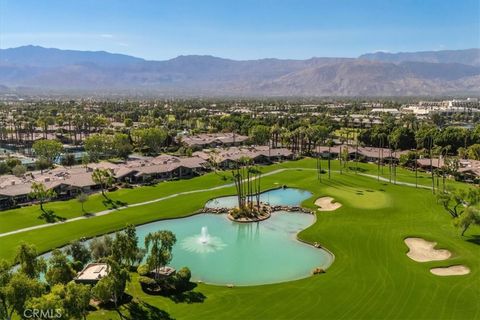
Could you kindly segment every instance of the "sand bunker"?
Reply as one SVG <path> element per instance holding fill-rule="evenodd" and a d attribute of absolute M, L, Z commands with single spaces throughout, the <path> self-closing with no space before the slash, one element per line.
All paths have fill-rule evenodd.
<path fill-rule="evenodd" d="M 439 267 L 430 269 L 430 273 L 440 276 L 444 276 L 461 275 L 465 275 L 470 273 L 470 269 L 467 267 L 463 265 L 454 265 L 456 266 L 443 267 Z"/>
<path fill-rule="evenodd" d="M 329 197 L 321 197 L 316 200 L 315 203 L 319 208 L 317 209 L 320 211 L 332 211 L 337 209 L 341 207 L 341 204 L 337 202 L 333 202 L 334 200 L 333 198 Z"/>
<path fill-rule="evenodd" d="M 448 259 L 451 255 L 450 251 L 443 249 L 434 249 L 436 242 L 430 242 L 425 240 L 421 238 L 406 238 L 404 241 L 409 248 L 409 252 L 407 254 L 408 257 L 415 261 L 420 262 L 436 261 Z"/>

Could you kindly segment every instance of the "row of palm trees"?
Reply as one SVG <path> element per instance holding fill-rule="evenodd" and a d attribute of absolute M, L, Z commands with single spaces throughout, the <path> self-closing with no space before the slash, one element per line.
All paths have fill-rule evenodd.
<path fill-rule="evenodd" d="M 98 115 L 64 114 L 60 114 L 56 116 L 44 115 L 37 117 L 32 115 L 0 114 L 0 141 L 6 143 L 17 145 L 31 144 L 39 134 L 43 138 L 47 139 L 49 134 L 55 134 L 62 138 L 68 137 L 70 142 L 77 144 L 85 137 L 93 133 L 99 132 L 108 127 L 109 122 L 104 116 Z"/>

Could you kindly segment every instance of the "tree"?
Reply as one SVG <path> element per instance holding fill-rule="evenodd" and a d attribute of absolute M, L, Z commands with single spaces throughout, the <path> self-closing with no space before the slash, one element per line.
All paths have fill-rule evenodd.
<path fill-rule="evenodd" d="M 6 290 L 8 283 L 9 283 L 12 276 L 12 269 L 9 263 L 5 260 L 0 260 L 0 319 L 7 319 L 8 311 L 6 294 Z"/>
<path fill-rule="evenodd" d="M 133 148 L 130 142 L 130 137 L 126 134 L 118 133 L 114 135 L 113 142 L 113 149 L 116 155 L 117 156 L 121 158 L 126 160 L 132 152 Z"/>
<path fill-rule="evenodd" d="M 112 291 L 114 279 L 112 279 L 112 277 L 107 276 L 98 281 L 96 285 L 93 287 L 92 292 L 93 297 L 94 297 L 104 304 L 109 302 L 112 298 Z"/>
<path fill-rule="evenodd" d="M 469 146 L 467 150 L 467 154 L 469 159 L 476 160 L 480 160 L 480 144 L 474 144 L 470 146 Z"/>
<path fill-rule="evenodd" d="M 166 265 L 171 261 L 172 257 L 172 248 L 176 241 L 176 236 L 171 231 L 165 230 L 161 230 L 161 231 L 150 233 L 145 237 L 145 246 L 148 251 L 150 248 L 150 253 L 147 259 L 147 264 L 151 270 L 155 270 L 155 278 L 158 279 L 158 269 Z"/>
<path fill-rule="evenodd" d="M 112 245 L 113 241 L 111 237 L 112 236 L 107 235 L 100 238 L 96 238 L 92 239 L 89 245 L 91 256 L 92 257 L 94 261 L 96 261 L 100 259 L 111 255 L 112 253 Z"/>
<path fill-rule="evenodd" d="M 0 175 L 2 175 L 7 173 L 11 170 L 10 169 L 6 162 L 2 161 L 1 163 L 0 161 Z"/>
<path fill-rule="evenodd" d="M 85 150 L 89 156 L 90 161 L 95 162 L 102 158 L 109 156 L 113 151 L 113 141 L 112 136 L 104 134 L 94 134 L 85 139 L 84 146 Z"/>
<path fill-rule="evenodd" d="M 124 253 L 123 257 L 124 255 L 125 260 L 129 262 L 130 266 L 133 266 L 138 259 L 139 252 L 138 243 L 138 238 L 136 234 L 136 229 L 134 225 L 133 224 L 129 224 L 124 231 L 125 235 Z"/>
<path fill-rule="evenodd" d="M 82 212 L 85 213 L 84 206 L 85 202 L 89 201 L 88 200 L 88 195 L 86 193 L 82 192 L 81 193 L 77 195 L 77 200 L 81 205 Z"/>
<path fill-rule="evenodd" d="M 165 145 L 167 141 L 168 136 L 168 132 L 164 129 L 160 128 L 146 128 L 142 129 L 137 129 L 132 131 L 132 137 L 138 147 L 146 153 L 154 154 L 158 154 Z"/>
<path fill-rule="evenodd" d="M 114 178 L 110 170 L 106 169 L 100 169 L 96 168 L 92 173 L 92 180 L 101 187 L 101 192 L 104 197 L 104 198 L 108 199 L 108 198 L 105 193 L 105 189 L 106 189 L 110 188 L 113 184 L 114 182 Z"/>
<path fill-rule="evenodd" d="M 262 125 L 255 125 L 251 130 L 249 135 L 252 142 L 257 145 L 264 145 L 268 143 L 270 138 L 270 129 L 268 126 Z"/>
<path fill-rule="evenodd" d="M 391 142 L 395 147 L 395 149 L 406 150 L 412 149 L 416 147 L 415 136 L 414 132 L 410 129 L 405 127 L 398 127 L 390 134 L 389 138 Z"/>
<path fill-rule="evenodd" d="M 77 240 L 72 242 L 71 242 L 69 247 L 66 249 L 67 254 L 71 256 L 74 263 L 75 264 L 73 265 L 78 264 L 78 268 L 74 268 L 78 271 L 87 263 L 91 260 L 91 254 L 83 242 Z"/>
<path fill-rule="evenodd" d="M 43 170 L 45 170 L 51 167 L 52 165 L 52 163 L 48 160 L 42 157 L 35 161 L 35 167 L 43 173 Z"/>
<path fill-rule="evenodd" d="M 53 163 L 56 158 L 60 155 L 63 150 L 63 145 L 59 141 L 53 140 L 39 140 L 35 142 L 34 143 L 32 147 L 37 157 L 46 159 L 47 160 L 51 163 Z"/>
<path fill-rule="evenodd" d="M 133 120 L 129 118 L 125 118 L 124 121 L 125 128 L 126 127 L 128 128 L 132 127 L 133 123 Z"/>
<path fill-rule="evenodd" d="M 465 147 L 460 147 L 457 151 L 458 157 L 461 159 L 466 159 L 468 156 L 468 149 L 463 148 Z"/>
<path fill-rule="evenodd" d="M 462 237 L 471 225 L 475 225 L 480 226 L 480 208 L 477 206 L 470 206 L 465 209 L 465 210 L 456 220 L 455 222 L 456 226 L 460 227 L 462 231 L 461 233 Z"/>
<path fill-rule="evenodd" d="M 36 278 L 42 272 L 46 272 L 46 264 L 44 258 L 37 258 L 38 254 L 35 246 L 27 244 L 22 242 L 16 249 L 16 254 L 14 260 L 15 263 L 19 264 L 21 272 L 31 278 Z"/>
<path fill-rule="evenodd" d="M 335 146 L 334 145 L 334 143 L 332 139 L 330 139 L 327 141 L 328 151 L 328 177 L 330 180 L 331 176 L 331 147 Z"/>
<path fill-rule="evenodd" d="M 17 177 L 23 177 L 26 172 L 26 167 L 20 164 L 16 165 L 12 168 L 12 174 L 16 176 Z"/>
<path fill-rule="evenodd" d="M 43 183 L 37 182 L 33 182 L 31 188 L 32 191 L 29 195 L 30 198 L 38 201 L 40 205 L 40 209 L 44 212 L 43 204 L 53 198 L 56 197 L 56 193 L 53 189 L 49 189 L 47 190 L 45 185 Z"/>
<path fill-rule="evenodd" d="M 43 284 L 39 282 L 36 278 L 32 278 L 28 276 L 22 272 L 16 272 L 12 277 L 6 287 L 2 289 L 5 293 L 7 304 L 8 319 L 12 318 L 14 312 L 22 316 L 24 311 L 26 302 L 30 299 L 41 296 L 45 289 Z"/>
<path fill-rule="evenodd" d="M 52 250 L 52 257 L 48 261 L 48 269 L 45 276 L 47 282 L 51 286 L 58 284 L 65 284 L 72 280 L 76 274 L 68 261 L 67 257 L 58 249 Z"/>
<path fill-rule="evenodd" d="M 442 127 L 445 123 L 445 119 L 444 116 L 439 113 L 434 113 L 431 115 L 431 119 L 434 124 L 438 127 Z"/>
<path fill-rule="evenodd" d="M 182 290 L 183 290 L 187 289 L 190 282 L 191 274 L 191 272 L 189 268 L 187 267 L 183 267 L 177 272 L 175 276 L 176 278 L 176 285 L 177 289 Z"/>
<path fill-rule="evenodd" d="M 85 155 L 84 153 L 81 160 L 83 167 L 84 165 L 84 167 L 87 172 L 88 166 L 88 165 L 90 162 L 90 158 L 88 154 L 89 153 L 85 153 Z"/>
<path fill-rule="evenodd" d="M 437 202 L 441 204 L 444 208 L 453 218 L 457 218 L 463 211 L 465 194 L 462 190 L 458 191 L 452 189 L 450 192 L 445 192 L 437 193 Z"/>
<path fill-rule="evenodd" d="M 417 151 L 410 151 L 405 154 L 400 155 L 399 162 L 401 166 L 408 167 L 412 167 L 415 165 L 416 157 L 417 159 L 416 152 Z"/>
<path fill-rule="evenodd" d="M 75 164 L 75 155 L 71 153 L 66 153 L 62 158 L 61 163 L 62 165 L 71 167 L 72 166 Z"/>
<path fill-rule="evenodd" d="M 112 300 L 117 308 L 120 301 L 121 301 L 126 287 L 126 283 L 131 280 L 128 271 L 119 264 L 112 259 L 107 259 L 107 263 L 109 267 L 109 274 L 103 278 L 93 287 L 92 292 L 94 296 L 104 303 Z"/>
<path fill-rule="evenodd" d="M 67 314 L 70 318 L 81 318 L 86 319 L 86 314 L 87 316 L 91 297 L 91 291 L 89 286 L 71 282 L 67 284 L 66 289 L 64 303 L 64 307 Z"/>
<path fill-rule="evenodd" d="M 469 189 L 468 191 L 461 189 L 449 188 L 448 193 L 447 191 L 443 192 L 437 194 L 437 202 L 441 203 L 446 211 L 454 218 L 455 218 L 459 225 L 460 226 L 468 228 L 471 223 L 475 224 L 476 218 L 478 214 L 478 205 L 480 202 L 480 189 Z M 465 217 L 464 215 L 468 210 L 468 213 Z"/>
<path fill-rule="evenodd" d="M 8 156 L 8 157 L 5 161 L 5 162 L 10 169 L 11 167 L 11 169 L 18 165 L 21 165 L 22 163 L 19 159 Z"/>
<path fill-rule="evenodd" d="M 459 147 L 465 147 L 465 140 L 468 136 L 468 132 L 465 128 L 452 127 L 450 126 L 440 131 L 435 135 L 434 142 L 437 146 L 444 147 L 450 146 L 450 148 L 455 154 Z"/>
<path fill-rule="evenodd" d="M 31 298 L 25 302 L 25 309 L 34 310 L 41 310 L 42 312 L 34 318 L 40 319 L 44 319 L 61 318 L 66 319 L 65 315 L 66 316 L 63 304 L 65 293 L 63 285 L 55 285 L 51 290 L 51 292 L 40 296 Z M 23 315 L 23 313 L 20 314 Z"/>

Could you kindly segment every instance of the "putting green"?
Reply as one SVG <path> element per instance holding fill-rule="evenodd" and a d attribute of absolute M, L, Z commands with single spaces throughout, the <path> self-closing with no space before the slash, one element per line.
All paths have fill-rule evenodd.
<path fill-rule="evenodd" d="M 326 194 L 333 197 L 337 201 L 343 204 L 347 205 L 351 207 L 363 209 L 376 209 L 385 208 L 390 206 L 392 202 L 390 196 L 380 188 L 349 187 L 344 185 L 340 186 L 333 185 L 326 188 L 325 191 Z"/>

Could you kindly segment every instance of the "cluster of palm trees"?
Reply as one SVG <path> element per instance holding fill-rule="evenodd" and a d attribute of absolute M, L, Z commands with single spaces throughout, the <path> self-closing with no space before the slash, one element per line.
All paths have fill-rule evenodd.
<path fill-rule="evenodd" d="M 110 122 L 105 116 L 94 114 L 70 113 L 61 113 L 54 115 L 44 113 L 32 112 L 19 113 L 11 112 L 9 113 L 0 113 L 0 141 L 4 143 L 11 144 L 17 146 L 30 146 L 36 139 L 41 138 L 48 139 L 57 138 L 76 145 L 80 143 L 84 137 L 88 136 L 93 133 L 100 132 L 108 127 Z"/>
<path fill-rule="evenodd" d="M 260 211 L 261 178 L 261 171 L 255 166 L 250 158 L 246 157 L 242 157 L 238 162 L 236 168 L 232 170 L 232 174 L 236 189 L 239 210 L 244 213 L 253 214 L 256 208 L 257 213 Z"/>

